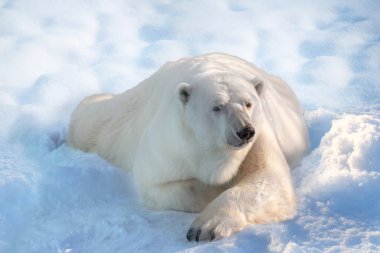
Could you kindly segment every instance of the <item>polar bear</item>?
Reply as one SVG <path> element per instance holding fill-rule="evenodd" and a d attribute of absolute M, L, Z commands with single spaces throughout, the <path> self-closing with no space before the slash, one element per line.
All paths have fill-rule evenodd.
<path fill-rule="evenodd" d="M 133 88 L 117 95 L 109 94 L 96 95 L 85 98 L 72 113 L 67 142 L 73 147 L 90 152 L 95 152 L 117 166 L 127 170 L 133 170 L 133 178 L 139 197 L 147 207 L 160 210 L 167 209 L 189 212 L 200 212 L 188 231 L 186 236 L 188 240 L 212 240 L 228 236 L 243 229 L 246 225 L 282 221 L 290 218 L 294 215 L 296 208 L 295 196 L 291 178 L 290 169 L 299 163 L 308 146 L 307 131 L 302 117 L 303 111 L 294 94 L 284 81 L 259 69 L 252 64 L 235 56 L 219 53 L 211 53 L 167 63 L 151 76 Z"/>

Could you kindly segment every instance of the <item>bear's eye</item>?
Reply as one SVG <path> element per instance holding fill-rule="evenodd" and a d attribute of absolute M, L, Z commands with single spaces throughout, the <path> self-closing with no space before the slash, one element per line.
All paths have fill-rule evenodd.
<path fill-rule="evenodd" d="M 219 106 L 215 106 L 211 109 L 215 112 L 220 112 L 221 111 L 221 107 Z"/>
<path fill-rule="evenodd" d="M 249 110 L 252 106 L 252 103 L 248 102 L 246 102 L 245 105 Z"/>

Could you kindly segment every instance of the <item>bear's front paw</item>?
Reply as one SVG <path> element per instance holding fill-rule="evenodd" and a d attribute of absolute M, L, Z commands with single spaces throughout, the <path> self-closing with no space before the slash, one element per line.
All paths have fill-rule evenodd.
<path fill-rule="evenodd" d="M 186 236 L 189 241 L 196 240 L 194 241 L 207 240 L 213 241 L 214 239 L 218 239 L 226 237 L 243 229 L 247 223 L 245 217 L 241 213 L 237 212 L 232 213 L 228 212 L 221 212 L 211 213 L 206 210 L 198 216 L 198 217 L 192 224 L 188 231 Z"/>

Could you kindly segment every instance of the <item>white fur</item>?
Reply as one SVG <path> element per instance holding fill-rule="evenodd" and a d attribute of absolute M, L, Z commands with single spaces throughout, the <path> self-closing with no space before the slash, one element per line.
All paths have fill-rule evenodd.
<path fill-rule="evenodd" d="M 199 230 L 198 239 L 220 238 L 240 230 L 248 224 L 271 222 L 291 218 L 294 214 L 296 206 L 289 168 L 295 166 L 300 160 L 307 148 L 307 132 L 302 116 L 302 110 L 290 88 L 280 79 L 268 74 L 242 59 L 224 54 L 207 54 L 166 64 L 150 77 L 135 87 L 119 95 L 104 94 L 88 97 L 73 111 L 68 138 L 69 144 L 76 148 L 97 153 L 118 166 L 128 170 L 133 169 L 134 179 L 137 191 L 144 204 L 153 209 L 170 209 L 194 212 L 201 212 L 192 225 L 188 235 L 188 239 L 193 239 Z M 255 130 L 254 140 L 241 147 L 233 147 L 237 141 L 236 131 L 249 123 Z M 218 107 L 221 111 L 214 111 L 213 107 Z"/>

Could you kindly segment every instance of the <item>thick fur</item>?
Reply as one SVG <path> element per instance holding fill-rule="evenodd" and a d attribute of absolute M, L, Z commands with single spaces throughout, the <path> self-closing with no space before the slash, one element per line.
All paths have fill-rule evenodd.
<path fill-rule="evenodd" d="M 224 237 L 242 229 L 248 224 L 266 223 L 288 219 L 295 215 L 296 203 L 289 169 L 299 163 L 308 146 L 306 128 L 302 116 L 302 110 L 294 94 L 284 81 L 265 72 L 237 57 L 217 53 L 188 58 L 166 64 L 150 77 L 131 89 L 119 95 L 106 94 L 96 95 L 84 99 L 72 114 L 68 137 L 68 141 L 71 146 L 90 152 L 95 152 L 121 168 L 132 170 L 137 191 L 143 203 L 152 209 L 169 209 L 201 213 L 192 225 L 187 236 L 189 240 L 211 239 Z M 255 131 L 252 139 L 242 144 L 236 133 L 246 126 L 252 126 Z"/>

